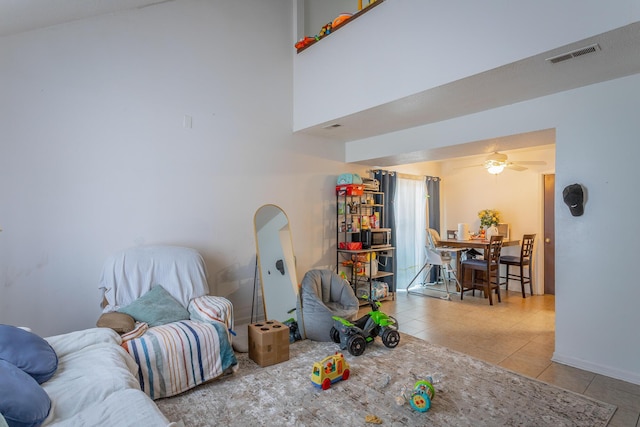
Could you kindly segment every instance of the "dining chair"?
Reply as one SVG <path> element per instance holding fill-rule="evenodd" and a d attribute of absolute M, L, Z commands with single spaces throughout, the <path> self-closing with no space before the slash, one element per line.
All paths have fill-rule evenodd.
<path fill-rule="evenodd" d="M 509 280 L 519 280 L 521 285 L 522 297 L 526 299 L 525 284 L 529 284 L 531 296 L 533 295 L 532 280 L 532 256 L 534 243 L 536 234 L 525 234 L 523 237 L 521 247 L 520 256 L 505 255 L 500 257 L 500 264 L 505 266 L 505 275 L 500 278 L 505 279 L 505 290 L 508 290 Z M 519 269 L 519 273 L 510 273 L 510 267 L 514 266 Z M 528 277 L 524 275 L 524 267 L 528 265 Z"/>
<path fill-rule="evenodd" d="M 499 302 L 501 302 L 499 278 L 500 279 L 499 269 L 500 255 L 503 243 L 503 236 L 496 235 L 491 237 L 488 248 L 485 252 L 484 259 L 467 259 L 461 262 L 461 266 L 462 270 L 461 275 L 462 279 L 460 296 L 463 301 L 464 292 L 471 290 L 474 296 L 476 289 L 482 289 L 486 298 L 488 297 L 490 305 L 493 305 L 492 292 L 494 288 Z M 466 270 L 471 270 L 471 278 L 470 282 L 466 280 Z M 482 281 L 477 281 L 477 272 L 483 272 L 483 276 Z M 490 279 L 495 275 L 495 283 Z"/>

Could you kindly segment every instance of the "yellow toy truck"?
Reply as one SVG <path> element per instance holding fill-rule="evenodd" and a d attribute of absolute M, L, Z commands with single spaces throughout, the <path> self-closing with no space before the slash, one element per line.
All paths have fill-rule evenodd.
<path fill-rule="evenodd" d="M 329 389 L 332 384 L 339 381 L 348 379 L 350 374 L 350 367 L 343 354 L 337 351 L 335 354 L 327 357 L 319 362 L 314 362 L 311 376 L 311 380 L 314 385 L 325 390 Z"/>

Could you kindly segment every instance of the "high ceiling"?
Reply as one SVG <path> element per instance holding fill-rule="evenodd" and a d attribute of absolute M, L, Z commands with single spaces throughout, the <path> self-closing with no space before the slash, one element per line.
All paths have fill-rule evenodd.
<path fill-rule="evenodd" d="M 640 73 L 640 23 L 634 23 L 621 28 L 583 40 L 485 72 L 344 117 L 305 129 L 299 132 L 343 142 L 358 140 L 440 121 L 613 79 Z M 135 9 L 176 0 L 0 0 L 0 37 L 129 9 Z M 382 159 L 372 159 L 369 163 L 381 166 L 455 157 L 460 154 L 454 148 L 452 153 L 445 149 L 438 153 L 409 153 L 399 156 Z M 515 139 L 491 140 L 487 149 L 487 143 L 469 144 L 462 148 L 465 155 L 480 154 L 490 151 L 523 148 Z M 546 59 L 591 45 L 597 45 L 594 52 L 554 64 Z M 539 145 L 554 143 L 553 139 L 540 140 Z M 326 127 L 338 123 L 339 127 Z M 551 132 L 541 136 L 553 136 Z"/>

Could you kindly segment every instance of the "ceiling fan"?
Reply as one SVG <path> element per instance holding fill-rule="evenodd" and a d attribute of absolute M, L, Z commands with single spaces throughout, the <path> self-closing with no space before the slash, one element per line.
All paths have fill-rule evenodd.
<path fill-rule="evenodd" d="M 483 166 L 491 174 L 496 175 L 500 173 L 506 168 L 517 171 L 523 171 L 528 169 L 521 165 L 544 165 L 547 163 L 543 161 L 529 161 L 509 162 L 506 154 L 495 152 L 488 156 L 484 162 L 478 166 Z"/>

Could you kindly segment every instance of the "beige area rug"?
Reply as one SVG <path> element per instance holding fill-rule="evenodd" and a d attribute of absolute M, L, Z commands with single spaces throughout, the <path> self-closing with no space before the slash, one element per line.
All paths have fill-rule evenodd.
<path fill-rule="evenodd" d="M 209 426 L 366 426 L 366 416 L 375 415 L 386 426 L 606 426 L 617 407 L 515 373 L 446 348 L 435 345 L 402 333 L 400 343 L 395 349 L 386 349 L 378 337 L 359 358 L 344 352 L 351 369 L 350 379 L 335 383 L 326 391 L 313 386 L 310 376 L 313 363 L 339 350 L 338 344 L 300 341 L 290 345 L 290 360 L 263 368 L 251 361 L 246 353 L 237 353 L 240 366 L 238 373 L 201 386 L 177 396 L 156 401 L 161 411 L 172 421 L 182 421 L 186 427 Z M 413 388 L 414 382 L 433 374 L 436 392 L 429 412 L 415 412 L 408 404 L 398 405 L 396 398 L 404 387 Z"/>

